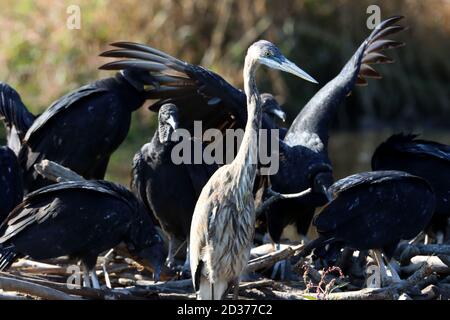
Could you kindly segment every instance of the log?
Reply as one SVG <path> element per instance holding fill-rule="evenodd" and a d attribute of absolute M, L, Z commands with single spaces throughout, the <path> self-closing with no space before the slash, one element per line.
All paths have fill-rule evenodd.
<path fill-rule="evenodd" d="M 1 292 L 1 289 L 0 291 L 0 300 L 32 300 L 31 298 L 21 294 L 13 292 Z"/>
<path fill-rule="evenodd" d="M 70 288 L 64 283 L 59 283 L 41 279 L 36 279 L 18 275 L 10 275 L 4 276 L 5 273 L 1 273 L 0 278 L 5 278 L 30 283 L 33 285 L 40 286 L 66 294 L 83 297 L 87 299 L 104 300 L 142 300 L 142 297 L 132 295 L 130 292 L 119 291 L 106 289 L 98 289 L 82 287 L 81 286 Z"/>
<path fill-rule="evenodd" d="M 77 300 L 77 298 L 71 296 L 61 291 L 45 286 L 27 281 L 11 278 L 3 276 L 0 276 L 0 288 L 5 291 L 19 292 L 20 293 L 29 295 L 48 300 Z"/>

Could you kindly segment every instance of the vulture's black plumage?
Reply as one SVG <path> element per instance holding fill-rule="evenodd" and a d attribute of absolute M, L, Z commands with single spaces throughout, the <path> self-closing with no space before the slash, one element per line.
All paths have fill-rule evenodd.
<path fill-rule="evenodd" d="M 21 173 L 16 156 L 12 150 L 7 147 L 0 147 L 0 220 L 3 221 L 13 208 L 22 201 L 23 195 L 22 180 Z"/>
<path fill-rule="evenodd" d="M 24 171 L 24 187 L 27 192 L 35 190 L 51 183 L 38 175 L 34 169 L 34 165 L 45 159 L 51 160 L 68 168 L 88 179 L 103 179 L 106 171 L 110 156 L 124 140 L 129 130 L 132 112 L 140 107 L 146 99 L 145 86 L 151 83 L 151 78 L 147 73 L 133 69 L 127 69 L 113 77 L 103 79 L 87 85 L 73 91 L 54 102 L 47 110 L 33 121 L 34 116 L 29 113 L 16 91 L 4 83 L 1 87 L 0 115 L 12 133 L 10 138 L 15 140 L 8 143 L 16 146 L 20 138 L 21 148 L 19 154 L 19 161 Z"/>
<path fill-rule="evenodd" d="M 0 270 L 7 269 L 18 257 L 27 256 L 37 260 L 45 259 L 67 255 L 84 263 L 86 270 L 93 271 L 99 254 L 124 242 L 132 253 L 144 259 L 154 268 L 156 277 L 164 260 L 163 243 L 153 224 L 149 215 L 135 196 L 125 188 L 119 185 L 103 181 L 81 181 L 60 183 L 48 186 L 29 194 L 20 205 L 15 208 L 0 227 Z M 91 277 L 96 273 L 91 271 Z"/>
<path fill-rule="evenodd" d="M 331 163 L 328 154 L 329 127 L 337 108 L 350 93 L 356 85 L 367 85 L 365 78 L 380 78 L 381 76 L 369 65 L 373 64 L 394 62 L 391 59 L 380 53 L 380 51 L 401 46 L 402 43 L 386 39 L 386 37 L 404 29 L 404 27 L 393 25 L 403 17 L 392 17 L 379 24 L 357 50 L 338 75 L 319 90 L 297 116 L 290 127 L 284 139 L 280 144 L 280 170 L 270 178 L 273 190 L 283 194 L 296 193 L 311 188 L 313 192 L 306 197 L 282 200 L 273 204 L 266 212 L 269 233 L 274 242 L 279 242 L 286 227 L 292 225 L 296 233 L 296 237 L 300 234 L 306 234 L 316 207 L 323 205 L 327 202 L 327 189 L 334 182 Z"/>
<path fill-rule="evenodd" d="M 18 156 L 21 148 L 22 141 L 25 137 L 26 133 L 33 123 L 35 119 L 34 115 L 28 111 L 21 99 L 20 95 L 11 87 L 7 83 L 0 82 L 0 119 L 4 122 L 6 129 L 6 136 L 8 147 Z"/>
<path fill-rule="evenodd" d="M 397 134 L 390 137 L 377 148 L 372 158 L 372 170 L 401 170 L 426 179 L 432 186 L 436 195 L 436 210 L 431 222 L 429 230 L 436 234 L 440 242 L 446 237 L 445 233 L 448 219 L 450 218 L 450 146 L 427 140 L 417 139 L 417 135 L 411 135 Z"/>
<path fill-rule="evenodd" d="M 376 249 L 383 250 L 387 257 L 391 257 L 399 241 L 403 239 L 411 239 L 424 229 L 431 218 L 435 207 L 435 195 L 427 181 L 422 178 L 399 171 L 374 171 L 352 175 L 335 182 L 329 189 L 333 199 L 325 205 L 314 219 L 313 224 L 321 236 L 307 245 L 306 253 L 315 248 L 323 247 L 327 244 L 336 244 L 342 247 L 348 247 L 358 250 Z"/>
<path fill-rule="evenodd" d="M 175 104 L 179 109 L 179 118 L 183 123 L 182 127 L 191 131 L 195 121 L 202 121 L 202 129 L 215 128 L 223 130 L 233 128 L 244 128 L 247 119 L 246 100 L 245 93 L 231 85 L 219 75 L 201 66 L 185 62 L 149 46 L 137 43 L 125 42 L 111 43 L 115 49 L 102 53 L 101 56 L 113 58 L 124 58 L 124 60 L 113 61 L 99 68 L 107 70 L 120 70 L 126 68 L 137 68 L 148 71 L 154 81 L 153 86 L 147 90 L 148 97 L 157 101 L 150 106 L 150 110 L 158 111 L 161 106 L 167 103 Z M 262 100 L 269 106 L 266 112 L 285 120 L 285 115 L 272 95 L 266 93 L 261 95 Z"/>

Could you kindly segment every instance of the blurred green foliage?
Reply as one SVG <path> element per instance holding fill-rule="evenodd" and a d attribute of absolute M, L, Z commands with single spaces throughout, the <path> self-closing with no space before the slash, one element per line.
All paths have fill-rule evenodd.
<path fill-rule="evenodd" d="M 407 130 L 450 127 L 449 105 L 450 51 L 450 2 L 445 0 L 392 0 L 388 1 L 364 0 L 296 0 L 274 1 L 263 0 L 245 1 L 232 0 L 212 1 L 177 0 L 127 1 L 101 0 L 97 1 L 79 0 L 1 0 L 2 10 L 0 14 L 0 80 L 7 82 L 18 90 L 27 106 L 35 113 L 42 112 L 51 102 L 69 91 L 89 82 L 112 74 L 96 68 L 106 61 L 97 55 L 108 48 L 108 43 L 120 40 L 136 41 L 149 44 L 187 61 L 203 65 L 219 73 L 236 86 L 241 86 L 243 57 L 248 46 L 257 39 L 264 38 L 276 43 L 287 56 L 324 84 L 334 77 L 370 31 L 366 28 L 367 7 L 372 4 L 380 5 L 382 18 L 398 14 L 406 16 L 404 23 L 411 28 L 398 38 L 408 45 L 389 54 L 396 59 L 396 64 L 378 67 L 385 79 L 370 82 L 368 87 L 356 89 L 339 111 L 334 125 L 336 129 L 377 129 L 387 127 L 393 130 Z M 129 137 L 114 156 L 107 177 L 127 184 L 132 156 L 153 134 L 155 116 L 142 107 L 134 117 Z M 280 73 L 264 70 L 259 77 L 261 90 L 275 93 L 293 119 L 300 109 L 316 91 L 317 87 Z M 81 9 L 81 30 L 71 30 L 66 27 L 68 5 L 79 5 Z"/>

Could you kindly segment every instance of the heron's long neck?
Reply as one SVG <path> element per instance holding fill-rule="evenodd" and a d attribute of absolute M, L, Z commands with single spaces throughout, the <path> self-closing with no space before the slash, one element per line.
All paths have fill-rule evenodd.
<path fill-rule="evenodd" d="M 251 58 L 247 56 L 245 61 L 244 74 L 244 87 L 247 98 L 247 106 L 248 116 L 243 139 L 237 155 L 235 159 L 234 164 L 238 166 L 238 179 L 239 183 L 245 183 L 250 184 L 253 188 L 253 183 L 256 175 L 258 150 L 258 139 L 259 129 L 261 125 L 261 106 L 260 97 L 256 86 L 255 75 L 257 66 L 255 61 Z"/>

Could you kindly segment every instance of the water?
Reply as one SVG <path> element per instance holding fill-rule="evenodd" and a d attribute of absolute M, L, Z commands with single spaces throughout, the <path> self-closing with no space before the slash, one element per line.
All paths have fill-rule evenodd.
<path fill-rule="evenodd" d="M 334 169 L 334 176 L 336 180 L 355 173 L 372 170 L 370 164 L 372 155 L 378 145 L 395 132 L 388 131 L 382 131 L 380 132 L 333 132 L 330 134 L 329 147 L 329 153 Z M 431 131 L 423 132 L 417 131 L 414 133 L 421 133 L 420 138 L 434 141 L 450 145 L 450 131 Z"/>

